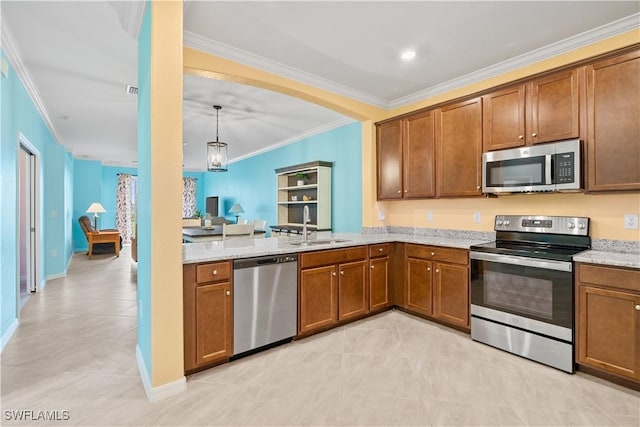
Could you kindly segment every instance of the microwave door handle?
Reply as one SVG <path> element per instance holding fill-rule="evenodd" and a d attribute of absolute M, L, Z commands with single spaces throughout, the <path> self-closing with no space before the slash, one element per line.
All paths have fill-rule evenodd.
<path fill-rule="evenodd" d="M 552 179 L 552 155 L 545 155 L 545 185 L 549 185 L 553 184 Z"/>
<path fill-rule="evenodd" d="M 480 252 L 471 252 L 469 257 L 473 260 L 487 261 L 490 262 L 537 268 L 550 270 L 570 272 L 572 271 L 572 263 L 568 262 L 552 260 L 547 260 L 524 257 L 490 253 Z"/>

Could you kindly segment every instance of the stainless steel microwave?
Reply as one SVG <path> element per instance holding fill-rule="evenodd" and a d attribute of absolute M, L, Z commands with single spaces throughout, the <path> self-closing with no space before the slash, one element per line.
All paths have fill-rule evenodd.
<path fill-rule="evenodd" d="M 482 170 L 482 183 L 483 193 L 525 193 L 567 191 L 577 191 L 582 188 L 581 175 L 581 144 L 579 139 L 519 148 L 494 151 L 483 153 Z"/>

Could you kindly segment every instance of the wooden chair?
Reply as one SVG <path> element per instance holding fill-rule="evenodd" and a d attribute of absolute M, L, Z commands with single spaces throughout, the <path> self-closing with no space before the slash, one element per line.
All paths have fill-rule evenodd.
<path fill-rule="evenodd" d="M 93 254 L 115 253 L 117 257 L 122 247 L 122 238 L 118 230 L 114 229 L 95 230 L 89 217 L 82 215 L 78 220 L 80 226 L 87 240 L 88 246 L 88 250 L 87 254 L 91 260 Z"/>
<path fill-rule="evenodd" d="M 223 224 L 223 240 L 228 237 L 241 238 L 253 238 L 255 229 L 253 224 Z"/>

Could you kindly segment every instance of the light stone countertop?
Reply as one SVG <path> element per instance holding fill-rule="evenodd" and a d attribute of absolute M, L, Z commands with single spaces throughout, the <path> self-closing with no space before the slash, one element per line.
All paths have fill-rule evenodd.
<path fill-rule="evenodd" d="M 406 229 L 407 233 L 387 233 L 383 232 L 367 233 L 334 233 L 328 232 L 314 233 L 309 240 L 330 240 L 332 241 L 324 244 L 314 244 L 300 245 L 301 237 L 296 235 L 275 237 L 260 239 L 232 239 L 224 241 L 215 241 L 183 244 L 183 264 L 234 259 L 332 249 L 392 242 L 412 243 L 466 249 L 473 245 L 494 240 L 489 235 L 475 234 L 462 231 L 446 231 L 441 235 L 416 234 L 415 229 Z M 640 253 L 617 252 L 611 241 L 603 241 L 607 245 L 597 244 L 611 250 L 589 250 L 574 256 L 574 261 L 588 263 L 633 268 L 640 268 Z M 333 240 L 346 240 L 335 243 Z M 624 246 L 618 246 L 622 249 L 628 249 Z"/>
<path fill-rule="evenodd" d="M 183 244 L 183 264 L 200 262 L 247 258 L 253 257 L 342 248 L 365 245 L 393 242 L 401 242 L 467 249 L 472 245 L 486 242 L 491 239 L 479 240 L 475 239 L 391 233 L 361 234 L 357 233 L 334 233 L 326 232 L 311 236 L 309 241 L 318 240 L 346 240 L 339 242 L 332 242 L 324 244 L 314 244 L 300 245 L 301 237 L 297 236 L 272 237 L 260 239 L 233 239 L 222 241 L 214 241 Z"/>
<path fill-rule="evenodd" d="M 593 250 L 588 250 L 573 257 L 574 261 L 577 262 L 615 266 L 640 269 L 640 253 L 624 253 Z"/>

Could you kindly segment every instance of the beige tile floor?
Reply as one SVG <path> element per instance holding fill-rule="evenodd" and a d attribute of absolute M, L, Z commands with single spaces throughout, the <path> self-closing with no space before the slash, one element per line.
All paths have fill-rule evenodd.
<path fill-rule="evenodd" d="M 405 425 L 556 426 L 581 425 L 604 426 L 640 426 L 640 394 L 581 373 L 570 375 L 471 341 L 467 335 L 393 310 L 352 324 L 189 376 L 186 392 L 153 404 L 146 399 L 135 361 L 136 329 L 136 268 L 126 247 L 119 259 L 101 254 L 88 261 L 84 255 L 75 254 L 66 278 L 51 281 L 43 291 L 31 297 L 23 309 L 21 325 L 1 355 L 2 425 L 165 426 L 246 425 L 272 426 L 322 425 L 331 426 L 372 425 L 381 426 Z M 6 410 L 69 411 L 69 420 L 18 422 L 9 419 Z"/>

